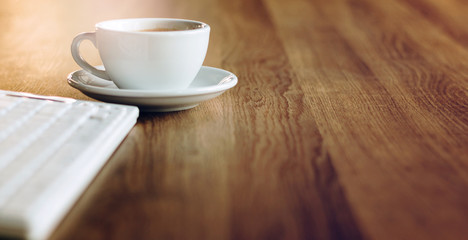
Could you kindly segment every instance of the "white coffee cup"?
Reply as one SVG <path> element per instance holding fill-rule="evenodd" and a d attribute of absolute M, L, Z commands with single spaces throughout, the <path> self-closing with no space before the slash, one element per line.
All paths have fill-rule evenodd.
<path fill-rule="evenodd" d="M 196 21 L 180 19 L 151 18 L 123 19 L 106 21 L 97 23 L 95 32 L 87 32 L 79 34 L 74 38 L 71 47 L 72 55 L 77 64 L 90 73 L 103 79 L 112 80 L 120 89 L 137 89 L 169 91 L 185 89 L 189 86 L 199 71 L 205 58 L 208 46 L 210 29 L 209 25 Z M 99 70 L 85 61 L 79 52 L 79 45 L 84 40 L 90 40 L 98 50 L 101 59 L 105 70 Z"/>

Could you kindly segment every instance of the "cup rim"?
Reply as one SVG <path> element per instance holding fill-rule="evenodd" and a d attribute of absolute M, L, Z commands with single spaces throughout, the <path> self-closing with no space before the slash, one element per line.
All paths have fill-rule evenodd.
<path fill-rule="evenodd" d="M 125 18 L 123 19 L 116 19 L 101 21 L 95 25 L 96 30 L 100 29 L 103 30 L 117 32 L 125 33 L 140 34 L 173 34 L 201 32 L 210 30 L 210 26 L 203 22 L 194 20 L 175 18 Z M 200 25 L 200 27 L 191 29 L 176 30 L 172 31 L 163 31 L 145 32 L 141 32 L 129 30 L 124 30 L 116 29 L 106 26 L 111 23 L 122 22 L 130 22 L 132 21 L 145 21 L 149 22 L 156 21 L 179 22 L 191 23 Z"/>

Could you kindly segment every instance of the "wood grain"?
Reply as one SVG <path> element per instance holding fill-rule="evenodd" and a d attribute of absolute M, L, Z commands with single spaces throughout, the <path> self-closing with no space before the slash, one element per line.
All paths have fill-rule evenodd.
<path fill-rule="evenodd" d="M 466 186 L 466 161 L 467 125 L 466 78 L 456 77 L 467 67 L 446 57 L 434 57 L 438 54 L 448 54 L 462 61 L 467 57 L 459 52 L 467 52 L 423 19 L 415 18 L 416 10 L 402 7 L 399 3 L 388 3 L 384 6 L 365 1 L 335 1 L 320 5 L 298 1 L 289 5 L 292 9 L 286 12 L 287 6 L 275 6 L 278 24 L 287 24 L 281 21 L 296 16 L 313 16 L 310 34 L 305 38 L 289 38 L 288 35 L 300 34 L 300 27 L 284 26 L 283 38 L 291 48 L 288 52 L 306 92 L 311 98 L 313 108 L 318 110 L 316 120 L 326 138 L 338 176 L 344 179 L 350 202 L 361 224 L 370 228 L 366 231 L 368 237 L 377 239 L 394 238 L 455 238 L 466 231 L 464 226 L 467 206 L 463 200 L 468 192 Z M 443 205 L 444 211 L 437 210 L 445 200 L 452 203 Z M 434 52 L 434 43 L 441 51 Z M 318 71 L 309 67 L 319 65 Z M 293 22 L 302 26 L 302 22 Z"/>
<path fill-rule="evenodd" d="M 209 48 L 205 64 L 234 72 L 239 78 L 238 85 L 222 95 L 191 110 L 172 113 L 142 113 L 137 124 L 50 239 L 464 239 L 468 234 L 468 59 L 468 4 L 462 1 L 410 0 L 379 1 L 365 0 L 245 0 L 233 1 L 211 0 L 184 1 L 180 0 L 60 1 L 6 1 L 0 7 L 0 18 L 4 31 L 0 38 L 0 88 L 92 100 L 67 85 L 65 76 L 78 68 L 71 58 L 68 47 L 75 34 L 92 30 L 95 23 L 106 19 L 136 17 L 169 17 L 195 19 L 209 23 L 212 29 Z M 82 49 L 91 63 L 100 64 L 99 56 L 89 44 Z"/>

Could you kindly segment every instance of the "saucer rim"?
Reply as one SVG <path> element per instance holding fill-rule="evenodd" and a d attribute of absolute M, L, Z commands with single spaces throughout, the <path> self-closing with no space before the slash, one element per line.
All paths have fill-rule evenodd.
<path fill-rule="evenodd" d="M 204 87 L 197 87 L 174 91 L 145 90 L 123 89 L 115 89 L 111 88 L 88 85 L 80 81 L 75 79 L 77 74 L 81 72 L 90 76 L 91 74 L 82 69 L 77 70 L 72 72 L 67 76 L 67 80 L 70 85 L 75 88 L 81 91 L 85 91 L 89 93 L 97 94 L 102 95 L 108 95 L 124 97 L 139 97 L 137 98 L 146 97 L 165 97 L 163 98 L 172 97 L 186 97 L 193 96 L 210 94 L 227 90 L 237 85 L 238 79 L 236 75 L 229 71 L 222 69 L 214 67 L 206 66 L 202 66 L 201 68 L 208 71 L 215 71 L 222 72 L 226 75 L 224 78 L 230 77 L 230 80 L 224 83 L 219 83 L 216 85 L 212 85 Z M 100 79 L 99 77 L 93 75 L 91 76 Z M 102 67 L 102 65 L 98 65 L 100 66 L 95 67 Z"/>

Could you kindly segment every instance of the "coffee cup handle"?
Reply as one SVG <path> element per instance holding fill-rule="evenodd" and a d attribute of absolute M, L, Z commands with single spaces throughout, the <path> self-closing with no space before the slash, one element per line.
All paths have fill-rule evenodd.
<path fill-rule="evenodd" d="M 78 34 L 72 41 L 71 50 L 72 56 L 76 63 L 85 70 L 98 77 L 107 80 L 111 80 L 107 73 L 105 71 L 101 70 L 98 69 L 91 65 L 87 62 L 83 58 L 79 53 L 79 49 L 80 45 L 83 40 L 88 40 L 92 42 L 95 47 L 97 47 L 96 44 L 96 37 L 95 32 L 86 32 Z"/>

